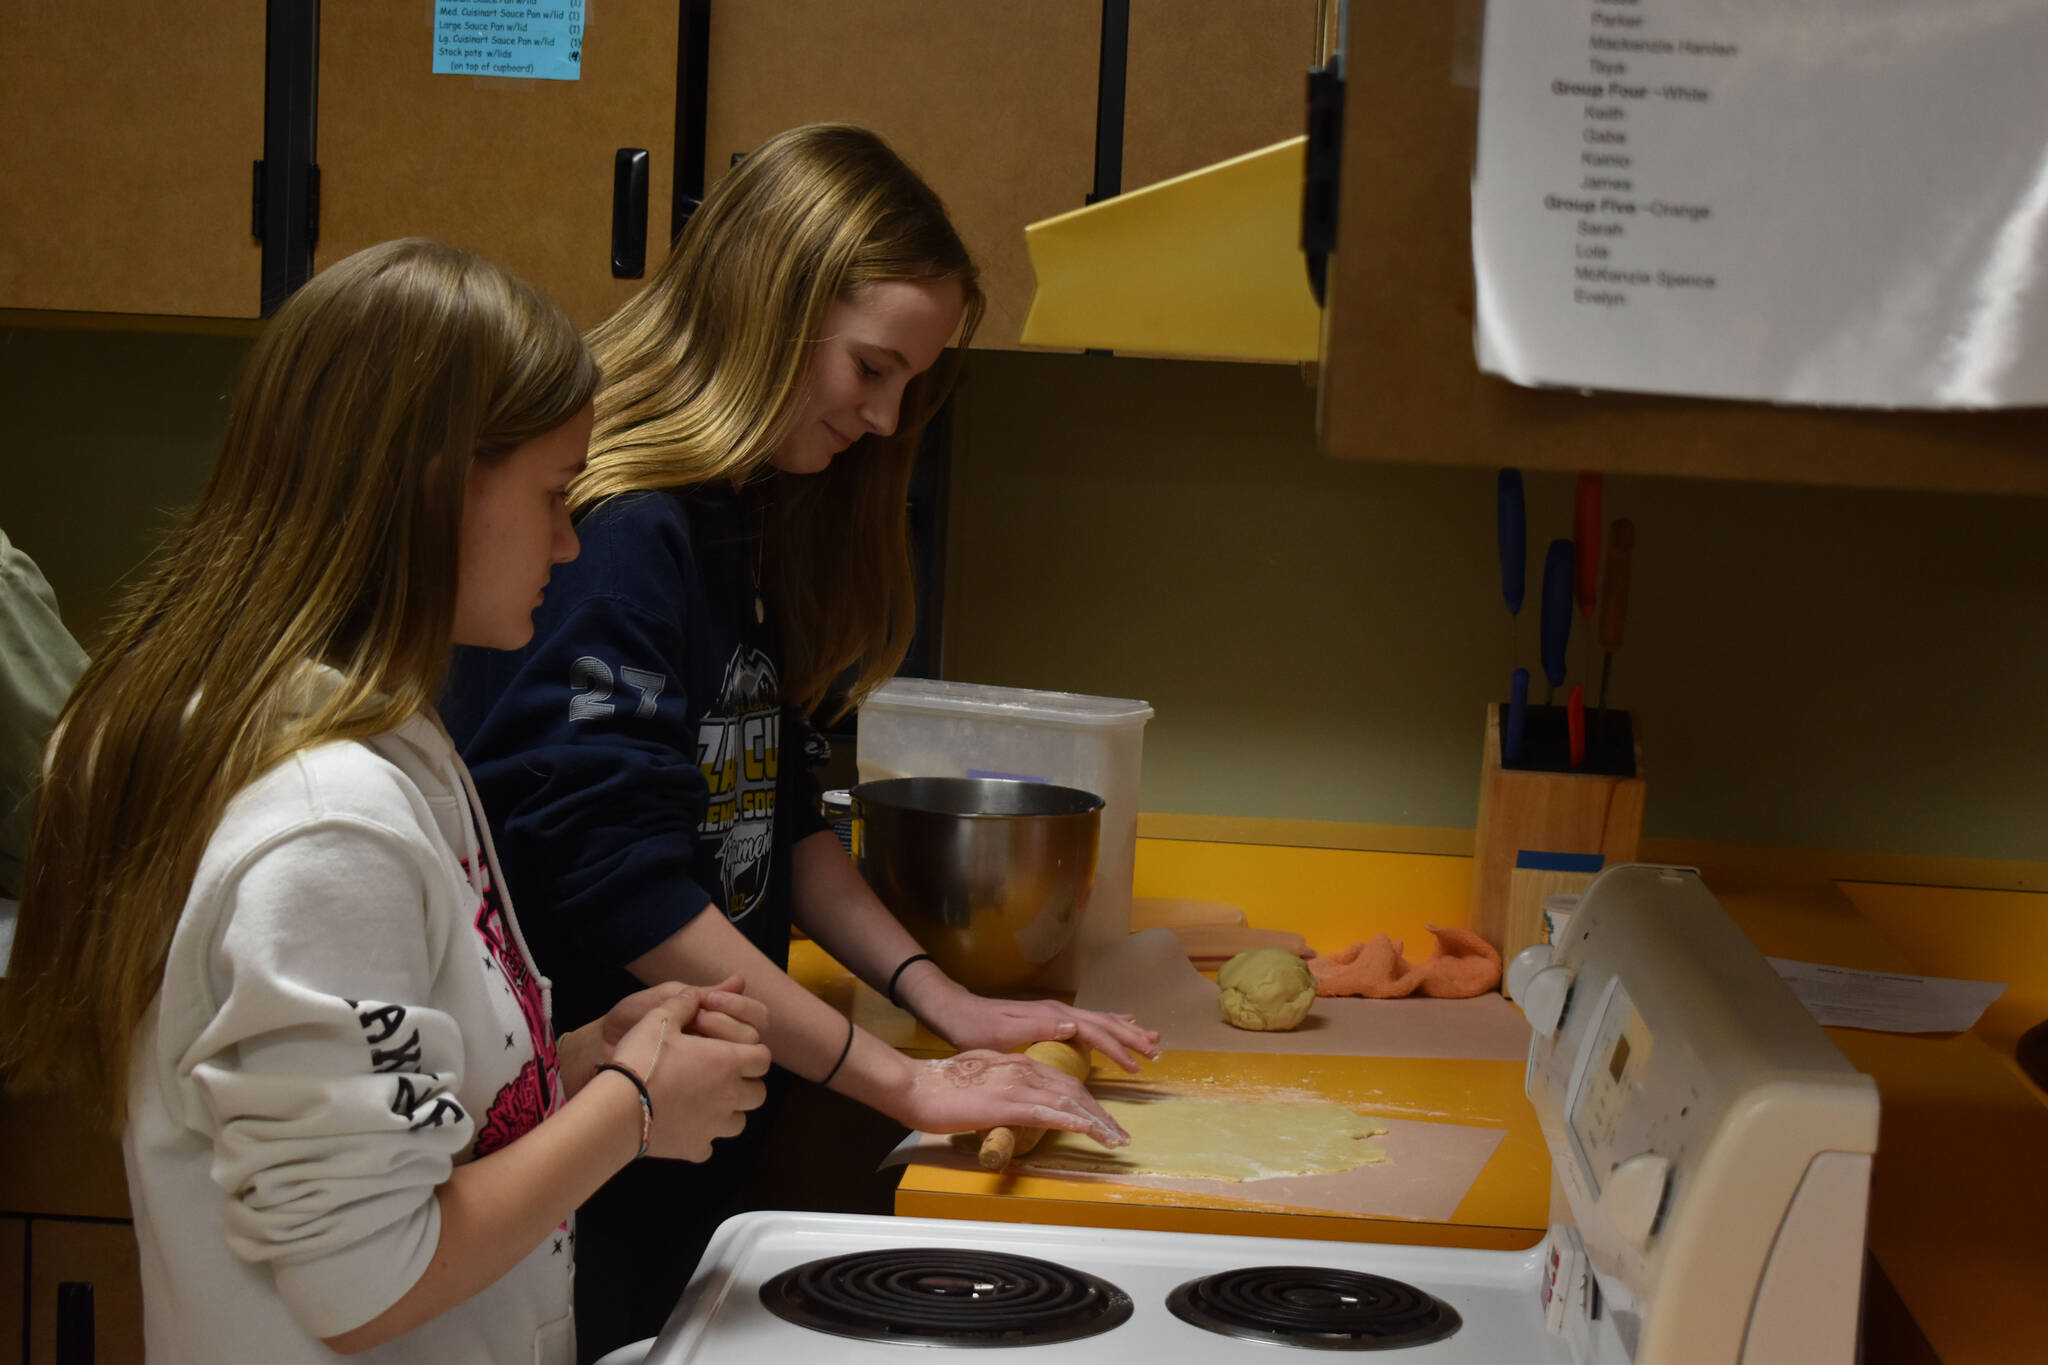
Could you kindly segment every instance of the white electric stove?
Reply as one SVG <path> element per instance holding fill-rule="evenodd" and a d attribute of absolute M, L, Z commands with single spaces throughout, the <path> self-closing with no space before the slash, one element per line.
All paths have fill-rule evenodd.
<path fill-rule="evenodd" d="M 1850 1067 L 1690 870 L 1633 865 L 1607 870 L 1585 893 L 1563 943 L 1519 955 L 1508 980 L 1533 1025 L 1528 1087 L 1553 1158 L 1552 1230 L 1539 1246 L 1521 1253 L 999 1223 L 791 1213 L 745 1213 L 721 1227 L 663 1332 L 640 1355 L 648 1365 L 928 1361 L 950 1350 L 976 1350 L 978 1362 L 1171 1360 L 1176 1365 L 1283 1359 L 1287 1350 L 1370 1351 L 1375 1360 L 1431 1365 L 1849 1364 L 1854 1353 L 1869 1172 L 1878 1116 L 1875 1085 Z"/>
<path fill-rule="evenodd" d="M 1377 1359 L 1438 1365 L 1570 1365 L 1568 1344 L 1547 1334 L 1539 1294 L 1545 1258 L 1541 1248 L 1515 1253 L 944 1220 L 752 1212 L 726 1222 L 708 1248 L 699 1271 L 646 1360 L 664 1365 L 761 1361 L 837 1365 L 930 1360 L 950 1343 L 973 1348 L 977 1363 L 1172 1361 L 1185 1365 L 1263 1358 L 1276 1347 L 1256 1344 L 1267 1334 L 1295 1331 L 1314 1346 L 1373 1340 Z M 839 1334 L 872 1330 L 873 1340 Z"/>

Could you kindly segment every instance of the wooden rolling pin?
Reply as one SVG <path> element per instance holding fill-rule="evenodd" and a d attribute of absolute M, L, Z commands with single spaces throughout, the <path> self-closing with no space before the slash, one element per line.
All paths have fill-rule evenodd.
<path fill-rule="evenodd" d="M 1003 1171 L 1013 1156 L 1028 1153 L 1045 1134 L 1044 1128 L 999 1126 L 987 1131 L 979 1150 L 978 1161 L 983 1169 L 993 1172 Z M 1068 1044 L 1057 1041 L 1042 1041 L 1027 1048 L 1024 1055 L 1084 1082 L 1092 1069 L 1089 1057 Z"/>

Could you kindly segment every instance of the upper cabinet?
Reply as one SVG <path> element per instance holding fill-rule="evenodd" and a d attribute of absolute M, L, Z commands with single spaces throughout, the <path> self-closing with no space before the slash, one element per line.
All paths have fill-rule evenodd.
<path fill-rule="evenodd" d="M 711 5 L 705 170 L 711 184 L 742 154 L 789 126 L 824 121 L 859 123 L 880 133 L 938 192 L 981 270 L 989 307 L 974 344 L 984 347 L 1015 346 L 1029 302 L 1032 279 L 1022 240 L 1024 224 L 1083 206 L 1093 182 L 1102 8 L 1099 0 L 980 0 L 968 5 L 927 0 L 748 0 Z"/>
<path fill-rule="evenodd" d="M 0 102 L 10 134 L 0 149 L 10 205 L 0 232 L 0 307 L 252 317 L 315 271 L 381 239 L 424 234 L 476 249 L 542 288 L 587 328 L 627 300 L 645 278 L 614 267 L 614 225 L 645 230 L 645 273 L 657 267 L 672 236 L 680 128 L 713 185 L 739 155 L 798 123 L 845 120 L 880 131 L 938 190 L 981 268 L 989 305 L 976 345 L 1014 347 L 1034 289 L 1023 240 L 1026 224 L 1083 207 L 1093 194 L 1141 187 L 1300 134 L 1306 71 L 1315 59 L 1319 0 L 651 0 L 586 5 L 577 79 L 435 73 L 436 14 L 466 9 L 402 0 L 260 5 L 203 0 L 182 6 L 18 0 L 0 16 Z M 614 215 L 620 150 L 645 150 L 641 198 Z"/>
<path fill-rule="evenodd" d="M 1319 394 L 1321 439 L 1328 453 L 1348 458 L 1460 465 L 1498 465 L 1892 487 L 2048 494 L 2048 409 L 1977 412 L 1893 412 L 1527 388 L 1481 373 L 1475 360 L 1470 184 L 1478 105 L 1476 88 L 1455 76 L 1474 69 L 1476 54 L 1463 7 L 1370 1 L 1350 4 L 1337 250 L 1331 260 Z"/>
<path fill-rule="evenodd" d="M 252 173 L 264 147 L 265 6 L 217 0 L 171 6 L 151 0 L 11 0 L 0 8 L 0 191 L 0 307 L 244 318 L 259 313 L 261 249 L 252 230 Z"/>
<path fill-rule="evenodd" d="M 1301 135 L 1306 131 L 1305 99 L 1308 69 L 1317 64 L 1318 0 L 1130 0 L 1122 178 L 1123 189 L 1136 189 Z"/>
<path fill-rule="evenodd" d="M 583 328 L 596 324 L 623 303 L 643 281 L 613 276 L 614 170 L 620 148 L 646 150 L 645 219 L 637 201 L 627 206 L 627 217 L 645 222 L 648 270 L 659 262 L 668 243 L 676 119 L 679 5 L 653 2 L 587 5 L 578 80 L 433 74 L 434 6 L 415 0 L 351 0 L 320 5 L 316 160 L 320 170 L 316 269 L 389 237 L 424 235 L 477 250 L 546 292 Z"/>

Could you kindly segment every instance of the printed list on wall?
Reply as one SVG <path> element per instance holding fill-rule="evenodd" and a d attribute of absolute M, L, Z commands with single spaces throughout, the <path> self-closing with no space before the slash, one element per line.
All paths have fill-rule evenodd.
<path fill-rule="evenodd" d="M 560 0 L 556 3 L 469 3 L 465 0 L 435 0 L 432 73 L 573 81 L 580 80 L 584 16 L 584 0 Z"/>
<path fill-rule="evenodd" d="M 1487 9 L 1472 223 L 1479 367 L 1518 383 L 1869 407 L 2000 407 L 2048 404 L 2048 3 L 1989 0 L 1492 0 Z"/>

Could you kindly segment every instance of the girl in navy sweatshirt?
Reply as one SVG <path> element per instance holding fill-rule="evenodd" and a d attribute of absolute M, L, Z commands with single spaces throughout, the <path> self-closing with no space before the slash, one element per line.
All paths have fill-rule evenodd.
<path fill-rule="evenodd" d="M 779 1065 L 926 1132 L 970 1131 L 1007 1123 L 1066 1129 L 1114 1146 L 1127 1138 L 1078 1082 L 1009 1050 L 1053 1037 L 1096 1049 L 1129 1070 L 1158 1040 L 1129 1017 L 975 996 L 944 974 L 873 895 L 819 816 L 812 766 L 824 753 L 809 723 L 839 676 L 852 674 L 847 710 L 899 667 L 915 627 L 905 508 L 920 431 L 950 388 L 983 304 L 974 266 L 935 195 L 876 135 L 858 128 L 820 124 L 778 135 L 725 175 L 693 216 L 655 280 L 590 338 L 603 372 L 589 470 L 572 491 L 583 555 L 557 573 L 525 651 L 463 659 L 443 709 L 476 777 L 564 1027 L 595 1016 L 646 981 L 743 979 L 768 1009 L 767 1041 Z M 657 1332 L 739 1175 L 714 1160 L 701 1174 L 642 1164 L 591 1201 L 580 1223 L 579 1323 L 589 1351 Z M 852 1025 L 785 974 L 792 923 L 963 1051 L 945 1060 L 913 1060 Z"/>

